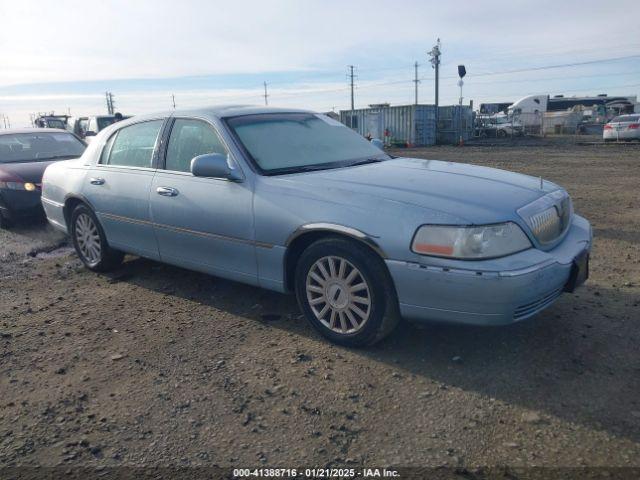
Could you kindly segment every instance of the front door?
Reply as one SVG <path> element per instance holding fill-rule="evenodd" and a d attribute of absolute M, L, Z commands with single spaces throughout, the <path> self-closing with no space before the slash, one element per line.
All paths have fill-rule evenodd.
<path fill-rule="evenodd" d="M 252 190 L 248 182 L 234 182 L 223 179 L 194 177 L 190 171 L 191 160 L 196 156 L 208 153 L 229 154 L 228 150 L 211 124 L 202 120 L 186 118 L 176 118 L 172 126 L 165 157 L 165 168 L 157 171 L 152 183 L 150 199 L 151 212 L 161 257 L 163 261 L 214 274 L 219 276 L 253 284 L 257 283 L 257 277 L 252 210 Z"/>
<path fill-rule="evenodd" d="M 155 174 L 154 157 L 164 119 L 159 119 L 135 124 L 119 129 L 108 139 L 98 163 L 91 168 L 82 192 L 89 201 L 102 225 L 110 245 L 117 249 L 158 260 L 158 248 L 150 218 L 149 197 L 152 181 Z"/>

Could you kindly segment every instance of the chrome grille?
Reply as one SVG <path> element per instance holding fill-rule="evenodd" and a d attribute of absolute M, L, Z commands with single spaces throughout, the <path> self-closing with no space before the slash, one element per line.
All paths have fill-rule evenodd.
<path fill-rule="evenodd" d="M 557 210 L 554 206 L 537 214 L 532 215 L 529 220 L 532 232 L 541 243 L 548 243 L 554 240 L 562 233 L 561 220 Z"/>
<path fill-rule="evenodd" d="M 563 235 L 570 225 L 573 211 L 571 199 L 567 193 L 563 190 L 557 190 L 546 195 L 518 210 L 518 214 L 522 217 L 530 228 L 532 233 L 541 244 L 548 244 L 553 242 Z"/>

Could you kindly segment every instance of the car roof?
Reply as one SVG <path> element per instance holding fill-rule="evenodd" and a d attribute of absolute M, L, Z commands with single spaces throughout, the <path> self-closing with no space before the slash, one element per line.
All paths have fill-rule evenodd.
<path fill-rule="evenodd" d="M 260 106 L 248 105 L 222 105 L 218 106 L 213 106 L 191 109 L 179 109 L 152 113 L 150 114 L 138 115 L 125 119 L 116 125 L 127 125 L 138 122 L 142 120 L 149 120 L 172 116 L 181 117 L 179 116 L 210 117 L 225 118 L 238 116 L 273 113 L 314 113 L 313 111 L 293 108 L 284 108 Z"/>
<path fill-rule="evenodd" d="M 222 118 L 229 117 L 260 114 L 279 113 L 313 113 L 309 110 L 290 108 L 273 107 L 250 105 L 222 105 L 220 106 L 214 106 L 193 110 L 192 111 L 198 112 L 215 116 Z M 174 115 L 178 115 L 181 113 L 177 110 Z"/>
<path fill-rule="evenodd" d="M 19 129 L 10 129 L 0 130 L 0 135 L 17 134 L 40 133 L 63 133 L 70 134 L 70 132 L 66 130 L 62 129 L 50 128 L 23 128 Z"/>

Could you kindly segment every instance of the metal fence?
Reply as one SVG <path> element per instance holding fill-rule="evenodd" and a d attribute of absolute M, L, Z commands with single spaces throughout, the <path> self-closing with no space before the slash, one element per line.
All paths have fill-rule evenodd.
<path fill-rule="evenodd" d="M 564 111 L 560 112 L 546 112 L 524 113 L 506 116 L 484 115 L 476 114 L 474 136 L 482 138 L 502 138 L 522 136 L 535 136 L 562 135 L 595 134 L 601 133 L 601 129 L 585 127 L 582 121 L 582 116 L 581 112 Z"/>

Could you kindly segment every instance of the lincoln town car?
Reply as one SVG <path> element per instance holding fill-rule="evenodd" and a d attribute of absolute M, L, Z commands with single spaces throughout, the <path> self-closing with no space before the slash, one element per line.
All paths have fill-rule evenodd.
<path fill-rule="evenodd" d="M 222 107 L 139 116 L 111 125 L 97 135 L 81 158 L 50 164 L 43 177 L 42 202 L 50 223 L 70 235 L 80 260 L 91 270 L 104 271 L 118 267 L 126 253 L 281 292 L 293 292 L 308 321 L 323 335 L 336 343 L 352 346 L 372 344 L 391 332 L 400 319 L 500 326 L 530 318 L 552 304 L 563 292 L 571 292 L 587 279 L 593 232 L 588 221 L 575 213 L 568 191 L 553 182 L 508 171 L 458 163 L 392 156 L 341 123 L 313 111 L 239 106 Z"/>

